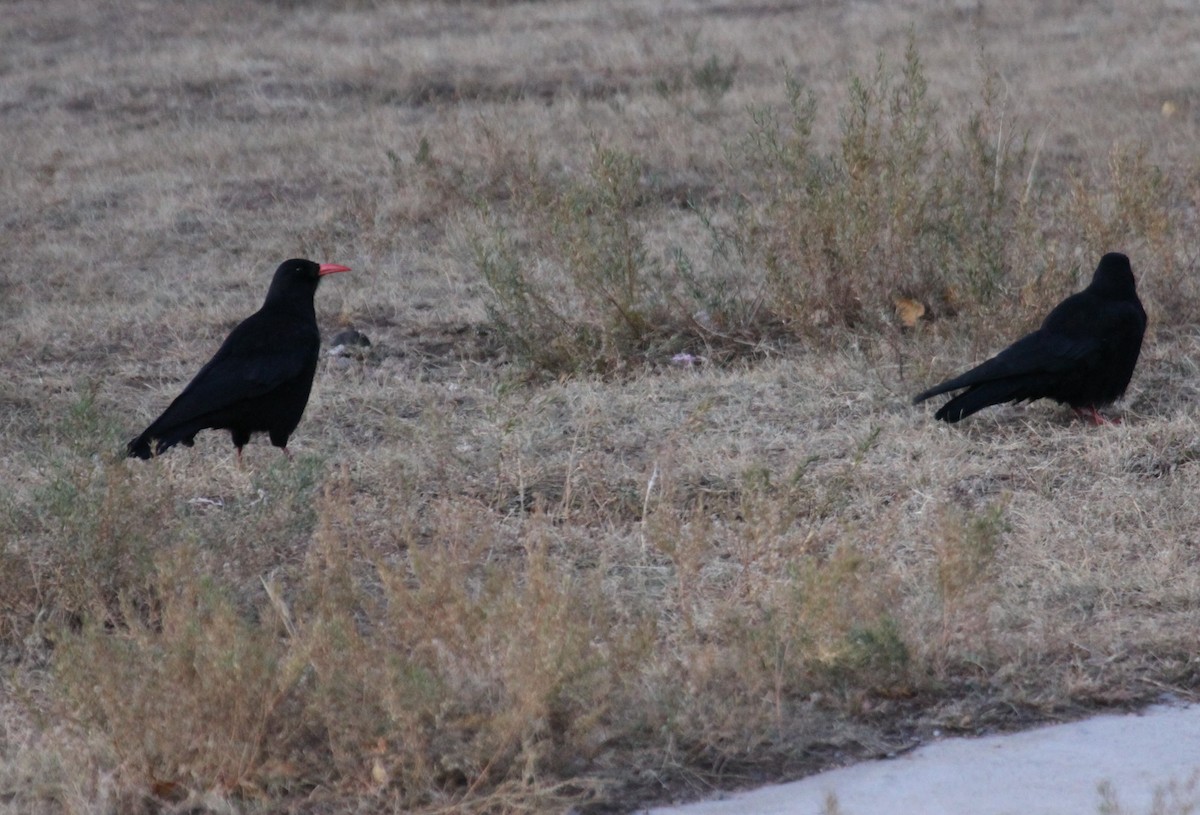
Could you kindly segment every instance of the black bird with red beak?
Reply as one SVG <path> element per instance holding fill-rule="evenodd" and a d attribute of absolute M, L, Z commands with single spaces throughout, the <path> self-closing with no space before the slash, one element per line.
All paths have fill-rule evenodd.
<path fill-rule="evenodd" d="M 318 363 L 320 340 L 313 301 L 318 284 L 325 275 L 351 271 L 348 267 L 294 258 L 278 266 L 261 309 L 234 328 L 210 361 L 201 369 L 183 391 L 147 429 L 127 444 L 127 456 L 148 459 L 180 443 L 192 447 L 196 434 L 202 429 L 224 429 L 230 431 L 240 463 L 243 448 L 255 432 L 268 432 L 271 443 L 291 458 L 287 445 L 305 410 Z"/>

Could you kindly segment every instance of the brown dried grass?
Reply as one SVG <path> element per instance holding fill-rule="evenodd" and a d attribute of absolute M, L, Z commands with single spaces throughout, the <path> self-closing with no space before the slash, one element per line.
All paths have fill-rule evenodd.
<path fill-rule="evenodd" d="M 1194 691 L 1196 426 L 1193 255 L 1195 125 L 1189 92 L 1195 20 L 1171 7 L 882 8 L 625 4 L 163 4 L 150 11 L 65 1 L 8 4 L 0 88 L 6 124 L 0 358 L 0 811 L 498 811 L 601 810 L 819 768 L 824 750 L 879 755 L 934 727 L 970 732 Z M 796 327 L 806 312 L 847 313 L 836 299 L 768 309 L 762 257 L 713 252 L 747 211 L 811 216 L 736 148 L 755 127 L 747 106 L 785 108 L 784 60 L 815 96 L 814 151 L 833 154 L 850 75 L 871 76 L 877 49 L 899 66 L 910 24 L 945 134 L 960 133 L 979 97 L 978 38 L 1001 81 L 1003 104 L 1034 136 L 1014 189 L 1033 179 L 1039 204 L 1013 229 L 997 291 L 903 330 L 889 321 L 892 296 L 928 297 L 942 286 L 870 290 L 863 318 Z M 235 322 L 255 307 L 276 261 L 302 254 L 355 267 L 317 295 L 323 330 L 354 323 L 375 341 L 365 361 L 323 364 L 291 464 L 257 444 L 240 470 L 218 433 L 146 465 L 115 458 L 121 443 L 162 407 Z M 995 409 L 950 429 L 907 404 L 913 391 L 1012 340 L 1112 248 L 1131 252 L 1153 326 L 1118 428 L 1083 428 L 1053 406 Z M 588 266 L 586 234 L 519 219 L 576 206 L 602 209 L 596 149 L 636 159 L 635 194 L 609 219 L 566 221 L 571 229 L 630 220 L 656 287 L 637 331 L 567 350 L 606 364 L 562 366 L 575 375 L 529 379 L 487 317 L 495 301 L 470 252 L 484 211 L 515 226 L 514 262 Z M 694 280 L 732 284 L 699 315 L 677 280 L 675 247 L 688 255 Z M 605 289 L 566 316 L 569 326 L 601 314 L 619 292 Z M 885 278 L 853 263 L 842 271 L 864 289 L 906 268 L 896 260 Z M 776 249 L 812 264 L 796 233 L 778 232 Z M 709 361 L 690 368 L 669 363 L 680 347 Z M 895 233 L 893 261 L 913 247 Z"/>

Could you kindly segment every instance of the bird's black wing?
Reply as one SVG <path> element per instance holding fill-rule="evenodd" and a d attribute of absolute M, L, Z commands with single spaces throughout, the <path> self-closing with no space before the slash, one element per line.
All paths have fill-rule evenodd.
<path fill-rule="evenodd" d="M 160 439 L 160 450 L 188 437 L 204 425 L 205 417 L 235 407 L 241 402 L 265 394 L 302 375 L 319 349 L 319 335 L 288 326 L 260 312 L 247 319 L 234 329 L 213 357 L 195 376 L 180 394 L 130 447 L 148 448 L 149 439 Z"/>
<path fill-rule="evenodd" d="M 914 404 L 940 394 L 991 382 L 1006 381 L 1014 382 L 1029 377 L 1061 375 L 1100 352 L 1102 348 L 1102 341 L 1096 336 L 1067 336 L 1040 330 L 1027 335 L 995 356 L 966 372 L 926 390 L 914 398 Z"/>
<path fill-rule="evenodd" d="M 988 406 L 1047 397 L 1059 398 L 1065 387 L 1073 387 L 1076 382 L 1094 375 L 1105 357 L 1102 340 L 1094 336 L 1072 337 L 1038 330 L 1023 338 L 996 356 L 964 374 L 946 381 L 918 395 L 914 403 L 938 394 L 961 389 L 967 389 L 943 405 L 935 414 L 935 419 L 956 422 Z"/>

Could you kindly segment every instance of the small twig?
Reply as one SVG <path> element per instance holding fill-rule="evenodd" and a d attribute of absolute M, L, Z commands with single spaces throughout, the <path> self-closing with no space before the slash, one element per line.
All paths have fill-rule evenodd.
<path fill-rule="evenodd" d="M 1167 684 L 1151 678 L 1143 677 L 1139 677 L 1139 681 L 1143 683 L 1157 688 L 1163 691 L 1183 698 L 1193 702 L 1200 700 L 1200 693 L 1186 688 Z"/>
<path fill-rule="evenodd" d="M 659 467 L 656 460 L 653 470 L 647 484 L 642 510 L 640 537 L 643 554 L 648 551 L 646 536 L 646 524 L 648 519 L 649 507 L 652 492 L 655 486 L 659 476 Z"/>
<path fill-rule="evenodd" d="M 1024 209 L 1030 197 L 1038 163 L 1045 141 L 1048 132 L 1048 128 L 1044 128 L 1039 139 L 1030 163 L 1030 167 L 1027 176 L 1025 188 L 1021 203 L 1022 210 Z"/>
<path fill-rule="evenodd" d="M 760 351 L 769 356 L 774 351 L 770 347 L 765 345 L 760 341 L 754 341 L 744 340 L 715 330 L 704 325 L 692 316 L 688 316 L 691 323 L 702 333 L 708 334 L 733 343 L 746 346 L 755 350 Z"/>
<path fill-rule="evenodd" d="M 269 580 L 264 576 L 260 576 L 260 581 L 272 606 L 283 624 L 290 638 L 295 638 L 297 631 L 290 610 L 275 586 L 273 579 Z"/>

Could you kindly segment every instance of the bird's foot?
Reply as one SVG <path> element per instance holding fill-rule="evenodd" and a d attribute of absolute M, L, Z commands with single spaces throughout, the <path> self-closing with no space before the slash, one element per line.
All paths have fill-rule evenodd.
<path fill-rule="evenodd" d="M 292 453 L 285 444 L 281 449 L 283 453 L 289 461 L 293 461 L 294 457 Z"/>
<path fill-rule="evenodd" d="M 1076 415 L 1091 422 L 1095 426 L 1100 426 L 1108 424 L 1117 425 L 1121 424 L 1121 417 L 1110 418 L 1101 414 L 1092 406 L 1081 408 L 1073 408 Z"/>

